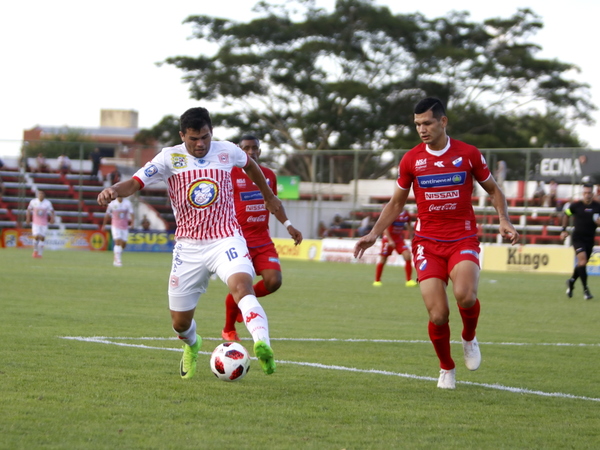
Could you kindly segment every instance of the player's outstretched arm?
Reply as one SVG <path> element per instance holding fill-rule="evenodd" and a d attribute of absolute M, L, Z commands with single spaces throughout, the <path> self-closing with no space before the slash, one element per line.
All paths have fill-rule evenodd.
<path fill-rule="evenodd" d="M 116 184 L 101 191 L 97 199 L 99 205 L 103 206 L 107 206 L 110 202 L 118 197 L 126 198 L 138 191 L 141 187 L 140 183 L 134 178 L 117 183 Z"/>
<path fill-rule="evenodd" d="M 359 239 L 355 246 L 354 253 L 354 258 L 360 258 L 364 254 L 365 250 L 372 246 L 380 235 L 390 226 L 403 209 L 409 194 L 409 190 L 404 190 L 396 186 L 391 200 L 384 208 L 377 221 L 370 232 Z"/>

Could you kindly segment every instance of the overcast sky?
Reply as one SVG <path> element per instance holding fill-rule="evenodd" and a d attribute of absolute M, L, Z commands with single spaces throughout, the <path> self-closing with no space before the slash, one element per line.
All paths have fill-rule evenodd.
<path fill-rule="evenodd" d="M 133 109 L 139 112 L 139 127 L 150 128 L 167 114 L 179 115 L 188 108 L 200 104 L 189 99 L 188 87 L 181 80 L 182 72 L 170 66 L 157 67 L 156 63 L 170 56 L 183 55 L 197 55 L 203 51 L 199 40 L 188 40 L 193 28 L 181 22 L 190 15 L 203 14 L 246 21 L 256 16 L 252 11 L 254 0 L 227 0 L 214 2 L 182 0 L 167 2 L 132 0 L 92 2 L 68 0 L 32 0 L 25 2 L 0 2 L 0 156 L 17 155 L 24 130 L 39 125 L 81 127 L 99 127 L 101 109 Z M 600 16 L 600 0 L 573 0 L 559 5 L 547 0 L 504 0 L 500 2 L 483 2 L 479 0 L 431 0 L 421 3 L 396 0 L 376 0 L 376 4 L 389 6 L 393 13 L 409 13 L 419 11 L 429 18 L 442 16 L 452 10 L 469 11 L 473 20 L 480 21 L 493 17 L 510 17 L 521 7 L 529 7 L 543 18 L 544 29 L 529 40 L 544 47 L 538 57 L 553 58 L 578 65 L 583 71 L 572 78 L 592 85 L 592 102 L 600 106 L 600 60 L 597 49 L 598 34 L 597 21 Z M 592 148 L 600 149 L 599 125 L 592 127 L 577 127 L 577 132 Z M 335 0 L 316 0 L 319 6 L 332 10 Z M 595 113 L 595 119 L 600 122 L 600 113 Z"/>

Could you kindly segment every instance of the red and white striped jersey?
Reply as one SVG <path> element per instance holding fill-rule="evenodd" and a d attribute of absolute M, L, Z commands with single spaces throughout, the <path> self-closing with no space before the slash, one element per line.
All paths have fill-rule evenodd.
<path fill-rule="evenodd" d="M 243 235 L 235 214 L 231 173 L 232 167 L 245 167 L 248 162 L 248 156 L 235 144 L 225 141 L 213 141 L 209 151 L 205 157 L 197 158 L 189 154 L 183 144 L 165 148 L 132 176 L 139 181 L 142 187 L 162 181 L 166 183 L 177 226 L 175 237 L 199 240 L 210 240 Z"/>

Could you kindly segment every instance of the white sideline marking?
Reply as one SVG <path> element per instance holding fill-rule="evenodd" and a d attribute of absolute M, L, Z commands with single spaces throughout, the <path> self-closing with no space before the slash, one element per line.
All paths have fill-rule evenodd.
<path fill-rule="evenodd" d="M 141 344 L 131 344 L 119 342 L 113 342 L 113 340 L 152 340 L 156 341 L 179 340 L 175 337 L 166 338 L 162 337 L 93 337 L 71 336 L 60 336 L 61 339 L 100 343 L 127 347 L 182 352 L 181 348 L 154 347 Z M 322 369 L 375 374 L 427 381 L 437 381 L 437 378 L 372 369 L 361 369 L 349 367 L 316 363 L 276 360 L 277 364 L 286 364 L 313 367 Z M 506 386 L 498 384 L 479 383 L 467 381 L 456 381 L 456 383 L 493 389 L 515 393 L 536 395 L 546 397 L 555 397 L 600 402 L 600 398 L 595 398 L 555 392 L 554 393 Z M 307 341 L 316 341 L 365 342 L 376 342 L 429 343 L 429 341 L 413 340 L 400 340 L 396 341 L 390 340 L 346 339 L 318 339 L 280 338 L 270 340 Z M 538 344 L 512 343 L 486 343 L 486 345 L 544 345 L 567 346 L 600 346 L 600 344 L 558 344 L 542 343 Z M 222 341 L 221 338 L 203 338 L 203 340 Z M 200 352 L 200 354 L 211 355 L 211 352 Z"/>

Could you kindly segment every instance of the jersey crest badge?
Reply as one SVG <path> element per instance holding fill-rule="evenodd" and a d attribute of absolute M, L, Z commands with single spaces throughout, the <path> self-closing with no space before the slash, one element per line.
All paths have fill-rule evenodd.
<path fill-rule="evenodd" d="M 463 159 L 464 158 L 460 157 L 451 162 L 456 167 L 460 167 L 462 165 Z"/>
<path fill-rule="evenodd" d="M 188 201 L 194 208 L 204 209 L 212 205 L 217 200 L 219 192 L 219 188 L 217 184 L 214 180 L 207 178 L 202 178 L 195 181 L 189 186 L 187 195 Z"/>
<path fill-rule="evenodd" d="M 172 165 L 174 169 L 182 169 L 187 167 L 187 159 L 185 155 L 181 154 L 173 154 L 172 153 L 171 158 Z"/>
<path fill-rule="evenodd" d="M 219 161 L 223 164 L 228 164 L 229 162 L 229 154 L 227 153 L 220 153 L 218 156 Z"/>

